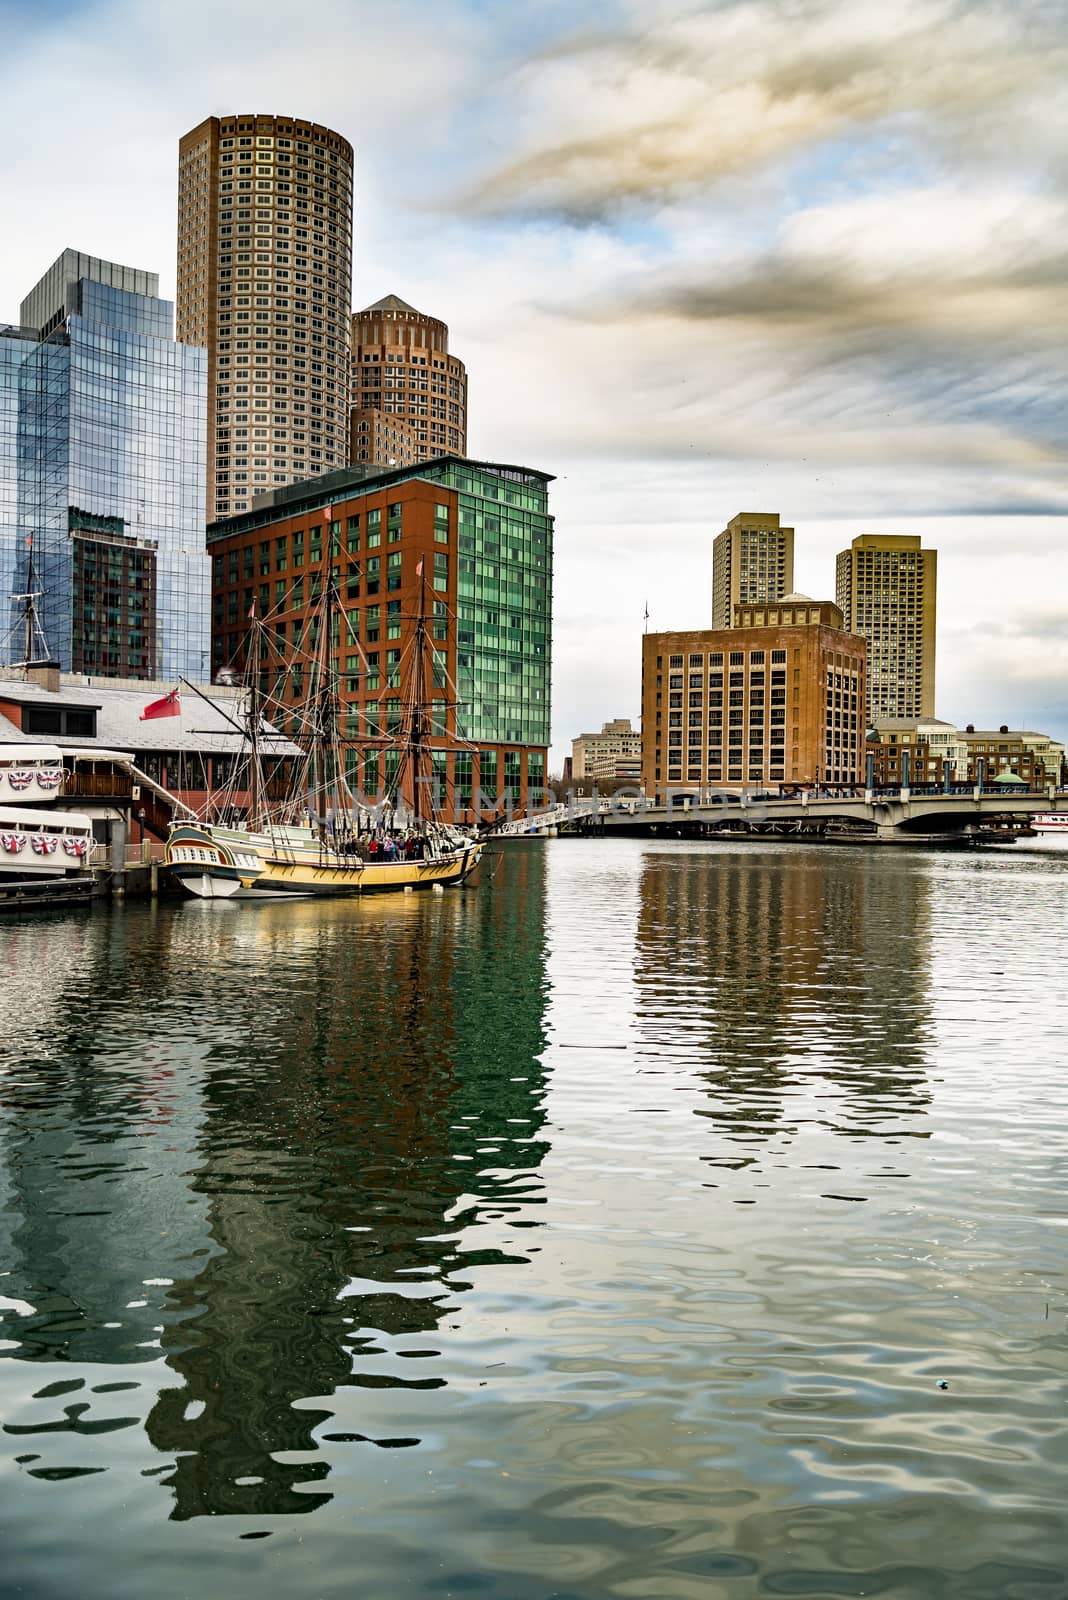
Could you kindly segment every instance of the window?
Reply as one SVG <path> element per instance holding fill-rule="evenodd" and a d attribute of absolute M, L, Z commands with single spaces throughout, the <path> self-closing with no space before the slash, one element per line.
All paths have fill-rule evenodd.
<path fill-rule="evenodd" d="M 26 706 L 23 710 L 23 731 L 27 733 L 51 735 L 65 735 L 79 737 L 96 737 L 96 709 L 68 708 L 52 706 Z"/>
<path fill-rule="evenodd" d="M 447 553 L 441 552 L 434 552 L 434 576 L 433 581 L 435 589 L 444 590 L 448 588 L 449 576 L 449 559 Z"/>

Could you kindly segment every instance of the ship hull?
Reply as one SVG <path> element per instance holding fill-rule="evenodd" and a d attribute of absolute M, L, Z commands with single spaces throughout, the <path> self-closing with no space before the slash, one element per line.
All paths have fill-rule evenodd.
<path fill-rule="evenodd" d="M 252 900 L 358 896 L 462 886 L 477 866 L 483 847 L 478 841 L 432 859 L 373 862 L 340 856 L 299 837 L 297 830 L 290 831 L 281 850 L 269 837 L 184 823 L 173 828 L 167 843 L 165 863 L 186 892 L 203 899 Z"/>

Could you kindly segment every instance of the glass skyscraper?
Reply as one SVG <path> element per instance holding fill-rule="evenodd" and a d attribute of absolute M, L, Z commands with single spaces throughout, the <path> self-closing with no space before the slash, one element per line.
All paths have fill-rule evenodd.
<path fill-rule="evenodd" d="M 158 297 L 158 276 L 67 250 L 23 301 L 19 327 L 0 327 L 0 579 L 8 596 L 26 592 L 31 534 L 34 583 L 49 654 L 63 669 L 92 675 L 165 679 L 207 677 L 210 667 L 210 564 L 204 548 L 207 352 L 173 340 L 173 306 Z M 1 655 L 8 663 L 24 658 L 24 635 L 14 603 Z"/>

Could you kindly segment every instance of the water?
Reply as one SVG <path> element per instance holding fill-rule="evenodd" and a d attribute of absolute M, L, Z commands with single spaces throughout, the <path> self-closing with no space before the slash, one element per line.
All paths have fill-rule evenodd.
<path fill-rule="evenodd" d="M 40 1600 L 220 1597 L 746 1600 L 752 1596 L 1060 1600 L 1068 1593 L 1068 1254 L 1065 934 L 1068 858 L 702 844 L 561 841 L 505 847 L 476 891 L 345 904 L 136 906 L 0 927 L 4 980 L 0 1131 L 0 1594 Z"/>

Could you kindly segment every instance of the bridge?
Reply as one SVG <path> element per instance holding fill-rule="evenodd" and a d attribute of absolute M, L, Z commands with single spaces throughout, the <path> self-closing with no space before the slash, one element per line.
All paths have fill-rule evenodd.
<path fill-rule="evenodd" d="M 652 800 L 632 794 L 573 800 L 506 823 L 494 830 L 497 836 L 630 835 L 698 836 L 724 833 L 742 836 L 772 836 L 872 843 L 963 843 L 1019 833 L 1036 814 L 1058 809 L 1058 798 L 1053 791 L 1019 790 L 999 791 L 987 786 L 959 786 L 947 789 L 923 788 L 831 792 L 811 790 L 787 797 L 744 793 L 677 791 Z"/>

